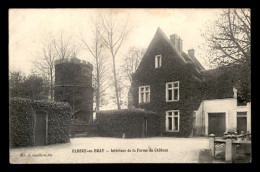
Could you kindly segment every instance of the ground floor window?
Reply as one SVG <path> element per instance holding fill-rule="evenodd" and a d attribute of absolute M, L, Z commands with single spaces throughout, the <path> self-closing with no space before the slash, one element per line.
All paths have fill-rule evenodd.
<path fill-rule="evenodd" d="M 166 131 L 169 132 L 179 132 L 179 110 L 169 110 L 171 111 L 166 111 Z"/>

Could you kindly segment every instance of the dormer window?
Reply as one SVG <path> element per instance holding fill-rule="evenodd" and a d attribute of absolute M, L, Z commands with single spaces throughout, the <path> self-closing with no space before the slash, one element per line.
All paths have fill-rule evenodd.
<path fill-rule="evenodd" d="M 161 66 L 162 56 L 160 55 L 156 55 L 155 58 L 155 68 L 160 68 Z"/>

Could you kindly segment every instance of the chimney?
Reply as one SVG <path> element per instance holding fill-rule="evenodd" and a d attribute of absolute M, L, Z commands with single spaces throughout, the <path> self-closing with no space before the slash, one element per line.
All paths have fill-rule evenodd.
<path fill-rule="evenodd" d="M 193 49 L 189 49 L 188 51 L 188 55 L 191 57 L 195 57 L 195 50 Z"/>
<path fill-rule="evenodd" d="M 234 95 L 233 93 L 235 99 L 236 97 L 237 99 L 237 89 L 234 87 L 233 86 L 233 91 Z"/>
<path fill-rule="evenodd" d="M 178 43 L 178 48 L 179 52 L 182 52 L 182 45 L 183 41 L 179 36 Z"/>
<path fill-rule="evenodd" d="M 175 47 L 179 52 L 182 52 L 182 46 L 183 40 L 176 34 L 172 34 L 171 36 L 170 34 L 170 39 L 171 41 Z"/>

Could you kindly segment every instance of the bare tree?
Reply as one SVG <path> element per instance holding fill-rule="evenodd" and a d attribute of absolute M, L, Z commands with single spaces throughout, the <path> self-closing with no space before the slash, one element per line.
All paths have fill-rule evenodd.
<path fill-rule="evenodd" d="M 208 50 L 206 58 L 213 66 L 217 67 L 224 66 L 223 70 L 224 69 L 229 71 L 226 72 L 232 72 L 232 76 L 234 76 L 235 83 L 241 100 L 246 101 L 251 101 L 251 22 L 250 9 L 224 9 L 219 17 L 213 23 L 209 22 L 208 28 L 201 35 L 206 38 L 206 46 L 203 47 Z M 232 68 L 226 68 L 226 66 L 230 66 Z"/>
<path fill-rule="evenodd" d="M 207 57 L 211 63 L 217 65 L 217 66 L 230 64 L 231 63 L 251 63 L 251 24 L 250 9 L 224 9 L 220 17 L 214 23 L 209 25 L 205 32 L 202 33 L 202 36 L 206 38 L 206 46 L 210 49 Z"/>
<path fill-rule="evenodd" d="M 50 90 L 50 99 L 53 100 L 54 98 L 54 75 L 55 77 L 54 70 L 55 60 L 57 60 L 57 56 L 55 52 L 55 49 L 53 43 L 53 39 L 51 34 L 50 33 L 42 43 L 41 49 L 38 53 L 37 61 L 34 62 L 36 68 L 43 76 L 47 76 L 49 80 Z"/>
<path fill-rule="evenodd" d="M 130 47 L 130 48 L 127 54 L 124 56 L 122 65 L 121 67 L 122 71 L 125 75 L 125 76 L 129 81 L 131 85 L 132 82 L 132 77 L 133 73 L 135 73 L 139 65 L 146 50 L 144 48 L 142 49 L 134 47 Z"/>
<path fill-rule="evenodd" d="M 48 77 L 49 81 L 50 95 L 50 99 L 54 101 L 54 92 L 55 62 L 57 60 L 65 60 L 72 57 L 76 55 L 78 51 L 77 52 L 76 48 L 71 39 L 71 36 L 65 37 L 63 32 L 60 32 L 60 35 L 56 39 L 50 32 L 42 42 L 41 48 L 39 52 L 37 54 L 37 59 L 34 63 L 36 68 L 44 77 Z"/>
<path fill-rule="evenodd" d="M 108 70 L 108 68 L 109 70 L 106 57 L 105 59 L 103 42 L 100 35 L 98 31 L 100 30 L 100 21 L 98 17 L 94 19 L 92 16 L 92 23 L 94 27 L 93 26 L 92 33 L 93 37 L 88 42 L 86 38 L 85 39 L 83 35 L 81 32 L 80 39 L 85 47 L 90 53 L 94 59 L 94 76 L 93 74 L 94 82 L 94 94 L 96 106 L 96 110 L 99 111 L 101 103 L 103 102 L 105 94 L 105 91 L 107 87 L 107 81 L 106 83 L 109 74 Z"/>
<path fill-rule="evenodd" d="M 72 41 L 72 35 L 65 36 L 64 32 L 62 31 L 60 31 L 60 33 L 58 37 L 56 38 L 52 36 L 51 37 L 52 41 L 55 51 L 56 54 L 58 59 L 63 61 L 64 60 L 68 59 L 72 57 L 75 57 L 79 51 L 80 50 L 76 48 L 75 42 Z"/>
<path fill-rule="evenodd" d="M 114 80 L 114 84 L 116 96 L 116 100 L 118 109 L 121 109 L 119 98 L 119 94 L 117 77 L 116 64 L 116 57 L 120 48 L 121 48 L 122 44 L 126 39 L 129 32 L 127 29 L 128 17 L 126 21 L 122 26 L 122 21 L 119 23 L 115 20 L 112 9 L 109 12 L 104 14 L 100 14 L 101 26 L 101 28 L 97 30 L 105 46 L 110 53 L 112 58 L 112 67 Z"/>

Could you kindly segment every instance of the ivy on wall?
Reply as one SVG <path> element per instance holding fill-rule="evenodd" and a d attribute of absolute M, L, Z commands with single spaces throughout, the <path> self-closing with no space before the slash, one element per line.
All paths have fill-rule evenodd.
<path fill-rule="evenodd" d="M 150 111 L 146 111 L 139 109 L 124 109 L 126 110 L 121 110 L 101 111 L 97 112 L 97 119 L 99 127 L 99 130 L 100 136 L 109 137 L 122 137 L 124 133 L 126 138 L 127 138 L 150 137 L 159 135 L 159 131 L 158 129 L 160 124 L 159 121 L 159 116 L 155 113 Z M 145 117 L 147 120 L 147 131 L 146 133 L 145 124 Z"/>
<path fill-rule="evenodd" d="M 70 141 L 71 119 L 72 113 L 70 105 L 68 103 L 58 102 L 43 101 L 27 99 L 19 98 L 10 98 L 9 101 L 10 133 L 10 147 L 15 147 L 34 146 L 35 137 L 34 133 L 35 127 L 35 114 L 37 111 L 41 111 L 45 112 L 48 116 L 48 128 L 47 145 L 61 143 L 66 143 Z"/>
<path fill-rule="evenodd" d="M 194 110 L 197 110 L 201 102 L 203 97 L 203 93 L 205 88 L 203 86 L 204 82 L 202 76 L 198 71 L 193 63 L 189 62 L 186 63 L 176 52 L 168 42 L 163 35 L 158 32 L 150 44 L 145 55 L 136 72 L 133 76 L 133 80 L 131 90 L 132 92 L 130 96 L 132 101 L 130 105 L 139 108 L 144 109 L 155 112 L 160 115 L 160 127 L 156 130 L 159 130 L 161 135 L 168 136 L 175 136 L 188 137 L 192 133 L 193 125 L 193 118 L 192 114 Z M 180 114 L 180 128 L 179 132 L 166 132 L 166 110 L 179 110 Z M 180 81 L 179 91 L 180 97 L 179 101 L 171 102 L 166 102 L 166 82 L 173 82 L 176 81 Z M 143 103 L 139 104 L 138 99 L 139 86 L 143 86 L 148 84 L 150 87 L 150 103 Z M 162 55 L 162 66 L 159 68 L 155 68 L 155 62 L 154 57 L 159 54 Z"/>

